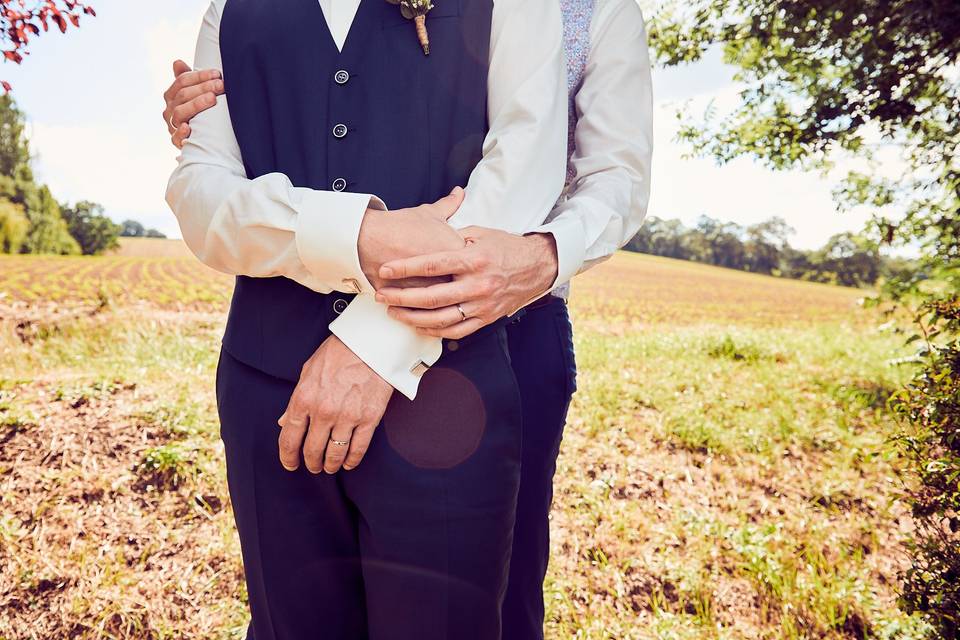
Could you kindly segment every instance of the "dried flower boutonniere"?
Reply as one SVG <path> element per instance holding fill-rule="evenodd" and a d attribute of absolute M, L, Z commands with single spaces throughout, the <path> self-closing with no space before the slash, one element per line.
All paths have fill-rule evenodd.
<path fill-rule="evenodd" d="M 426 56 L 430 54 L 430 47 L 429 36 L 426 27 L 426 15 L 435 7 L 430 0 L 386 0 L 392 4 L 399 5 L 403 16 L 407 19 L 413 19 L 419 41 Z"/>

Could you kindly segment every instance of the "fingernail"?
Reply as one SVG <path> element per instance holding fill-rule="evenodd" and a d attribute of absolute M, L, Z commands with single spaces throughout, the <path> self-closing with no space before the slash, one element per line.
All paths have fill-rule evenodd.
<path fill-rule="evenodd" d="M 383 266 L 380 270 L 380 276 L 383 278 L 391 278 L 395 275 L 393 269 L 389 267 Z"/>
<path fill-rule="evenodd" d="M 224 84 L 222 80 L 215 82 L 215 89 L 218 91 L 222 91 L 224 88 Z"/>
<path fill-rule="evenodd" d="M 354 467 L 350 465 L 346 465 L 346 463 L 343 467 L 344 470 L 347 471 L 351 471 Z"/>
<path fill-rule="evenodd" d="M 214 72 L 213 73 L 215 78 L 222 78 L 222 73 L 218 70 L 214 70 Z"/>
<path fill-rule="evenodd" d="M 375 294 L 375 300 L 380 303 L 384 303 L 386 299 L 382 294 L 378 292 L 378 293 Z"/>
<path fill-rule="evenodd" d="M 285 470 L 292 472 L 296 471 L 299 468 L 297 467 L 289 467 L 286 465 L 282 463 L 281 463 Z"/>

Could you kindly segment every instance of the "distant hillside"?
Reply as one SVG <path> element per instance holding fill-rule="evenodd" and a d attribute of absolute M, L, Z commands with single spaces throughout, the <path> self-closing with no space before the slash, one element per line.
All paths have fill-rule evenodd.
<path fill-rule="evenodd" d="M 192 254 L 182 240 L 178 239 L 152 238 L 119 237 L 120 249 L 110 252 L 110 255 L 137 257 L 192 257 Z"/>

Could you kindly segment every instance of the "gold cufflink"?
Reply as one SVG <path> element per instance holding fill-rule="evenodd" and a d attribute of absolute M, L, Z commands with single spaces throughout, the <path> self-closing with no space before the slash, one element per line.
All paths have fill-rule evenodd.
<path fill-rule="evenodd" d="M 351 293 L 357 294 L 361 293 L 362 289 L 359 283 L 356 279 L 350 278 L 346 278 L 341 281 L 348 289 L 350 294 Z"/>

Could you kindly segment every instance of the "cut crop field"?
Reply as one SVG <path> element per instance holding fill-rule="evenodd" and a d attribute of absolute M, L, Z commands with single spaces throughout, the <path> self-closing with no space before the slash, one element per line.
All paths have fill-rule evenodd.
<path fill-rule="evenodd" d="M 897 430 L 884 400 L 910 373 L 892 362 L 906 354 L 902 335 L 883 326 L 883 319 L 858 305 L 862 291 L 776 279 L 636 254 L 621 254 L 577 280 L 572 303 L 580 374 L 559 462 L 553 515 L 552 562 L 547 581 L 547 639 L 556 640 L 879 638 L 920 639 L 924 626 L 896 608 L 897 575 L 907 560 L 901 541 L 912 529 L 899 456 L 890 439 Z M 0 256 L 0 639 L 243 639 L 246 617 L 242 568 L 225 481 L 213 390 L 214 374 L 231 279 L 199 265 L 177 241 L 126 242 L 118 254 L 99 258 Z"/>

